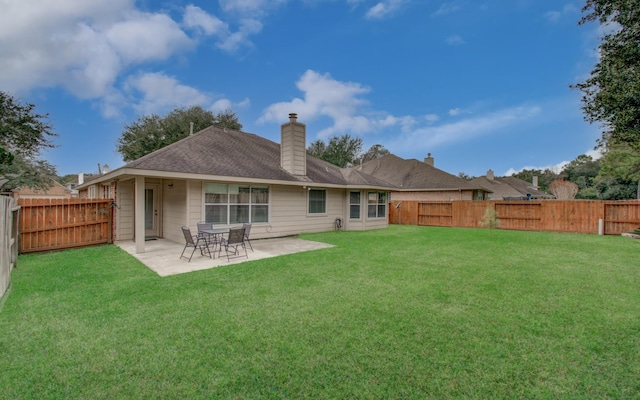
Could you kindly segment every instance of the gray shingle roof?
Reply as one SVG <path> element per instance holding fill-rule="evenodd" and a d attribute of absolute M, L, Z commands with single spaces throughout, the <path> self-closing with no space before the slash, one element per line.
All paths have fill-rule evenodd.
<path fill-rule="evenodd" d="M 391 154 L 389 154 L 353 168 L 358 171 L 371 175 L 388 182 L 402 189 L 409 190 L 451 190 L 449 189 L 476 190 L 481 189 L 479 186 L 470 184 L 468 181 L 448 173 L 426 163 L 413 159 L 406 160 Z"/>
<path fill-rule="evenodd" d="M 533 188 L 532 184 L 526 181 L 511 176 L 503 177 L 496 177 L 492 179 L 488 179 L 485 175 L 472 180 L 471 182 L 493 192 L 490 196 L 491 199 L 518 198 L 519 197 L 526 198 L 528 193 L 534 198 L 552 198 L 554 197 L 542 191 Z"/>
<path fill-rule="evenodd" d="M 362 185 L 384 187 L 390 187 L 389 183 L 363 173 L 346 170 L 311 156 L 307 155 L 307 177 L 293 176 L 280 166 L 280 145 L 274 142 L 254 134 L 222 129 L 212 126 L 172 144 L 128 163 L 124 168 L 143 169 L 160 171 L 261 179 L 343 185 Z"/>

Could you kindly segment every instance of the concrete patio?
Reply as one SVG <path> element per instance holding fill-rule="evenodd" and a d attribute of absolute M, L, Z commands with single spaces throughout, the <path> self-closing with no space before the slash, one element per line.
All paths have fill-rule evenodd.
<path fill-rule="evenodd" d="M 329 244 L 305 240 L 295 237 L 286 237 L 282 238 L 251 240 L 254 252 L 247 246 L 248 259 L 244 257 L 228 260 L 223 249 L 219 257 L 216 250 L 214 259 L 201 255 L 199 250 L 196 250 L 190 262 L 184 258 L 179 258 L 185 243 L 178 243 L 165 239 L 156 239 L 145 242 L 145 253 L 135 254 L 136 245 L 134 241 L 119 241 L 115 244 L 135 257 L 161 277 L 208 269 L 223 265 L 234 264 L 301 252 L 333 247 Z M 184 252 L 187 257 L 191 254 L 192 247 Z"/>

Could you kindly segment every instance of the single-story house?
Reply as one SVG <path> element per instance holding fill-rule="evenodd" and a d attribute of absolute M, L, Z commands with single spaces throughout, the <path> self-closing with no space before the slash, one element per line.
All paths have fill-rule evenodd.
<path fill-rule="evenodd" d="M 486 199 L 490 191 L 478 185 L 434 167 L 434 159 L 429 153 L 423 162 L 416 159 L 404 159 L 391 154 L 376 159 L 362 164 L 354 169 L 360 172 L 368 174 L 392 184 L 396 187 L 391 189 L 390 200 L 394 202 L 407 201 L 440 201 L 463 200 L 481 200 Z"/>
<path fill-rule="evenodd" d="M 45 190 L 26 187 L 19 187 L 11 190 L 11 196 L 17 199 L 21 198 L 26 199 L 62 199 L 76 197 L 76 193 L 72 190 L 60 184 L 59 182 L 52 180 L 51 187 Z"/>
<path fill-rule="evenodd" d="M 184 242 L 181 226 L 189 226 L 194 232 L 199 221 L 207 221 L 221 227 L 235 226 L 245 223 L 252 223 L 251 239 L 294 235 L 305 232 L 321 232 L 335 229 L 337 219 L 341 220 L 341 230 L 366 230 L 388 227 L 388 193 L 394 185 L 357 170 L 338 167 L 306 154 L 306 125 L 297 122 L 297 114 L 290 114 L 290 121 L 281 126 L 281 145 L 257 135 L 214 127 L 210 127 L 81 184 L 77 188 L 83 198 L 113 198 L 115 202 L 113 235 L 116 240 L 135 240 L 137 252 L 144 252 L 145 238 L 160 237 L 177 242 Z"/>
<path fill-rule="evenodd" d="M 478 177 L 470 181 L 473 184 L 481 187 L 491 192 L 488 198 L 490 200 L 521 200 L 544 199 L 553 199 L 554 196 L 538 189 L 537 177 L 533 177 L 533 182 L 528 182 L 512 176 L 499 177 L 495 177 L 494 172 L 490 169 L 485 176 Z"/>

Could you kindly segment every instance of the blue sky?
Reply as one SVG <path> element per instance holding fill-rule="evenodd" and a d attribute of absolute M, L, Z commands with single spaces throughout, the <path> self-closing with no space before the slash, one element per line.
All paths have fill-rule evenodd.
<path fill-rule="evenodd" d="M 580 93 L 568 85 L 584 80 L 597 60 L 598 24 L 577 26 L 583 1 L 539 0 L 211 0 L 207 1 L 99 0 L 4 0 L 0 20 L 0 89 L 37 106 L 36 111 L 48 114 L 57 134 L 56 147 L 42 156 L 57 167 L 59 175 L 96 172 L 98 163 L 116 168 L 124 164 L 115 147 L 125 125 L 148 113 L 164 114 L 175 108 L 198 105 L 216 112 L 230 107 L 237 113 L 244 130 L 279 142 L 279 127 L 292 111 L 298 113 L 298 121 L 307 124 L 307 143 L 335 135 L 349 134 L 363 138 L 364 150 L 379 143 L 400 157 L 422 159 L 431 152 L 437 167 L 453 174 L 484 175 L 489 168 L 500 176 L 524 169 L 556 167 L 592 151 L 600 135 L 598 127 L 585 123 L 580 108 Z"/>

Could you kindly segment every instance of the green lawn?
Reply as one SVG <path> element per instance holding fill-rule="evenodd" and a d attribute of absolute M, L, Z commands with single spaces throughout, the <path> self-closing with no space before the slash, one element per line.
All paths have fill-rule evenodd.
<path fill-rule="evenodd" d="M 310 399 L 455 398 L 640 398 L 640 241 L 622 237 L 491 230 L 392 226 L 385 230 L 365 232 L 334 232 L 302 236 L 336 245 L 332 248 L 161 278 L 114 245 L 22 256 L 12 275 L 12 289 L 0 311 L 0 399 L 67 399 L 306 398 Z"/>

